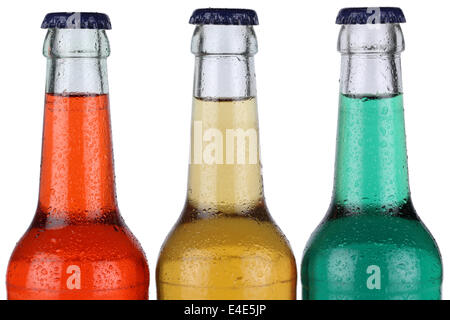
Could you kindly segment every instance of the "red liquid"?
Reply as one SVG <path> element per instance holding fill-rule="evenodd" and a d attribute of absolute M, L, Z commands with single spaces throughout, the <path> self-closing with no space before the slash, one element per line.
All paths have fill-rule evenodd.
<path fill-rule="evenodd" d="M 108 96 L 106 95 L 85 96 L 77 95 L 66 96 L 46 94 L 40 192 L 38 210 L 30 227 L 15 248 L 8 267 L 7 278 L 8 299 L 148 299 L 149 274 L 146 258 L 138 242 L 127 228 L 119 213 L 116 200 Z"/>

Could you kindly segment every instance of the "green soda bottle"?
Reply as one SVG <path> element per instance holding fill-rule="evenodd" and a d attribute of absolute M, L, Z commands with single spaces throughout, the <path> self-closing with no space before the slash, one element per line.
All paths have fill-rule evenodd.
<path fill-rule="evenodd" d="M 409 188 L 404 121 L 400 54 L 404 49 L 404 42 L 400 24 L 406 20 L 400 8 L 346 8 L 339 12 L 337 23 L 342 25 L 337 49 L 342 53 L 338 131 L 334 189 L 332 201 L 326 217 L 312 235 L 305 250 L 301 269 L 303 296 L 304 300 L 392 300 L 409 299 L 420 300 L 441 298 L 442 266 L 439 250 L 433 238 L 418 216 L 412 204 Z"/>

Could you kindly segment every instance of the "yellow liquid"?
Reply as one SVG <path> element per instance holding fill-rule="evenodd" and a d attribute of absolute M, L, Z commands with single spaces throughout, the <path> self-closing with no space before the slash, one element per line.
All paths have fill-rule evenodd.
<path fill-rule="evenodd" d="M 259 159 L 259 134 L 256 98 L 241 100 L 213 101 L 194 99 L 193 106 L 191 141 L 191 160 L 189 174 L 188 199 L 197 207 L 207 209 L 217 209 L 223 212 L 231 213 L 244 210 L 257 205 L 262 196 L 262 186 L 261 165 Z M 241 132 L 243 139 L 239 142 L 237 138 L 227 137 L 227 132 Z M 242 145 L 244 152 L 243 162 L 238 160 L 238 151 Z M 199 135 L 204 140 L 199 151 Z M 227 150 L 227 145 L 235 144 L 233 150 Z M 251 161 L 256 153 L 256 161 Z M 257 139 L 250 139 L 255 135 Z M 198 128 L 201 123 L 201 130 Z"/>
<path fill-rule="evenodd" d="M 188 203 L 175 227 L 169 235 L 161 251 L 157 268 L 157 281 L 158 299 L 199 299 L 210 300 L 234 299 L 238 300 L 255 299 L 296 299 L 296 264 L 287 240 L 273 221 L 264 203 L 261 172 L 261 165 L 259 160 L 258 125 L 256 99 L 229 101 L 209 101 L 194 99 L 191 138 L 191 161 L 189 173 Z M 241 142 L 235 134 L 241 134 Z M 235 140 L 230 144 L 230 137 Z"/>
<path fill-rule="evenodd" d="M 296 271 L 295 260 L 285 239 L 276 226 L 269 222 L 260 222 L 244 217 L 220 217 L 186 223 L 177 226 L 166 243 L 161 255 L 157 272 L 158 292 L 158 299 L 202 299 L 206 300 L 221 299 L 296 299 Z"/>

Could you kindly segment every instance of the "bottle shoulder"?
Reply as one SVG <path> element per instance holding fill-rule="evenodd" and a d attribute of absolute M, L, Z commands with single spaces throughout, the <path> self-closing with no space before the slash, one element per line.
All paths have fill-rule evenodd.
<path fill-rule="evenodd" d="M 87 260 L 91 261 L 114 260 L 126 259 L 130 258 L 134 259 L 141 256 L 145 259 L 145 255 L 140 244 L 125 224 L 89 223 L 84 223 L 80 224 L 69 224 L 53 227 L 48 227 L 43 228 L 31 226 L 26 232 L 17 244 L 11 259 L 32 259 L 37 256 L 48 257 L 57 257 L 62 260 Z"/>
<path fill-rule="evenodd" d="M 265 205 L 245 213 L 239 214 L 207 213 L 203 212 L 199 213 L 188 204 L 185 208 L 180 218 L 168 236 L 162 249 L 161 255 L 176 256 L 188 254 L 194 251 L 198 254 L 203 255 L 208 255 L 220 247 L 223 255 L 266 255 L 272 259 L 274 255 L 281 255 L 293 257 L 289 243 L 284 234 L 272 219 Z"/>
<path fill-rule="evenodd" d="M 397 252 L 402 251 L 407 252 L 412 251 L 416 252 L 418 256 L 422 255 L 429 255 L 440 260 L 440 254 L 436 242 L 429 231 L 419 218 L 410 218 L 403 216 L 383 214 L 365 214 L 352 215 L 336 218 L 329 219 L 329 218 L 324 219 L 311 236 L 306 247 L 304 255 L 331 254 L 335 250 L 343 249 L 348 250 L 352 250 L 356 253 L 371 252 L 377 252 L 377 254 L 396 251 Z"/>

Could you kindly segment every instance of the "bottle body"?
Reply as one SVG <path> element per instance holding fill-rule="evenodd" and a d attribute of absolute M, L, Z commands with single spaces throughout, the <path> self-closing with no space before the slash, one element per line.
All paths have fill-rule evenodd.
<path fill-rule="evenodd" d="M 311 237 L 305 251 L 302 264 L 303 299 L 312 300 L 397 300 L 410 299 L 419 300 L 440 299 L 441 294 L 442 268 L 440 255 L 436 243 L 417 215 L 408 196 L 392 206 L 390 196 L 409 186 L 393 184 L 392 180 L 403 173 L 398 173 L 399 167 L 389 167 L 389 163 L 406 163 L 405 142 L 403 126 L 403 113 L 402 96 L 372 98 L 362 97 L 349 97 L 342 95 L 340 104 L 339 141 L 346 140 L 342 156 L 349 158 L 347 163 L 355 163 L 354 157 L 360 157 L 373 163 L 359 166 L 355 165 L 341 172 L 354 188 L 345 188 L 345 201 L 334 199 L 325 219 Z M 373 195 L 355 203 L 351 199 L 359 192 Z M 394 156 L 395 160 L 383 159 L 376 165 L 380 152 L 388 157 Z M 388 192 L 380 194 L 377 184 Z M 361 171 L 356 177 L 350 177 L 355 170 Z M 359 180 L 361 176 L 370 181 L 365 183 Z M 355 148 L 360 148 L 362 152 L 355 152 Z M 399 170 L 407 170 L 402 166 Z"/>
<path fill-rule="evenodd" d="M 138 242 L 126 226 L 118 210 L 115 189 L 109 103 L 106 76 L 106 58 L 97 52 L 93 57 L 67 57 L 69 53 L 67 39 L 74 36 L 70 30 L 51 29 L 46 39 L 52 38 L 48 48 L 52 48 L 63 39 L 64 57 L 49 57 L 45 106 L 39 203 L 34 220 L 25 234 L 18 243 L 11 257 L 7 274 L 8 299 L 30 300 L 34 299 L 69 300 L 126 299 L 148 299 L 148 268 L 145 256 Z M 91 38 L 105 40 L 104 30 L 75 30 L 83 49 L 76 52 L 86 52 Z"/>
<path fill-rule="evenodd" d="M 225 164 L 208 164 L 208 150 L 203 150 L 202 164 L 191 163 L 188 197 L 187 203 L 178 222 L 169 235 L 161 251 L 157 269 L 158 299 L 241 299 L 245 300 L 262 299 L 295 299 L 296 281 L 296 273 L 295 260 L 284 236 L 272 220 L 265 204 L 262 192 L 258 150 L 249 148 L 243 154 L 246 163 L 256 160 L 254 164 L 226 164 L 227 160 L 224 152 L 224 159 L 213 159 Z M 201 136 L 202 141 L 213 129 L 223 133 L 224 141 L 219 144 L 226 148 L 227 130 L 249 132 L 249 143 L 257 144 L 256 102 L 254 98 L 232 101 L 208 101 L 195 98 L 193 108 L 193 122 L 192 137 Z M 212 145 L 200 142 L 205 149 Z M 233 161 L 240 161 L 237 153 Z M 192 141 L 192 147 L 199 142 Z M 251 141 L 253 132 L 255 140 Z"/>
<path fill-rule="evenodd" d="M 400 53 L 403 49 L 403 38 L 398 24 L 381 24 L 377 25 L 346 25 L 342 27 L 338 47 L 342 54 L 341 82 L 334 190 L 332 202 L 325 218 L 312 235 L 305 249 L 302 264 L 303 299 L 312 300 L 400 300 L 407 299 L 418 300 L 441 299 L 442 268 L 441 257 L 434 239 L 419 218 L 412 204 L 409 187 L 400 63 Z"/>
<path fill-rule="evenodd" d="M 287 240 L 270 216 L 264 200 L 259 152 L 259 136 L 253 58 L 256 42 L 251 26 L 200 25 L 195 30 L 193 40 L 193 51 L 196 55 L 196 68 L 191 133 L 191 153 L 187 201 L 181 216 L 162 247 L 156 271 L 158 299 L 239 299 L 296 299 L 296 269 L 295 260 Z"/>

